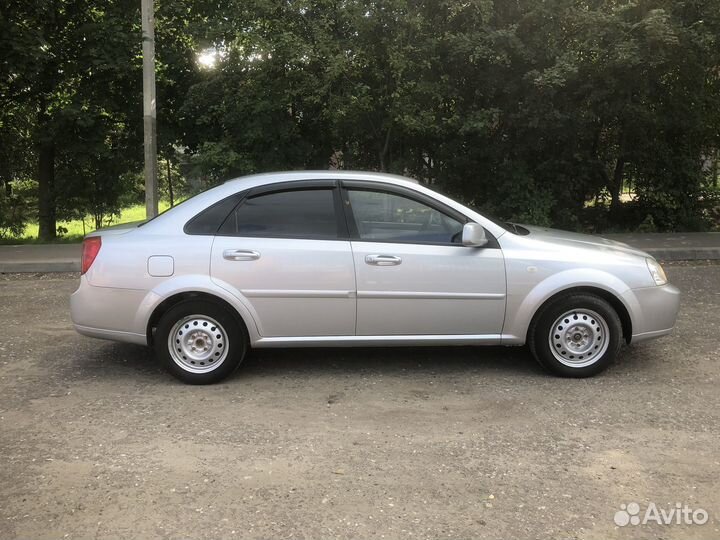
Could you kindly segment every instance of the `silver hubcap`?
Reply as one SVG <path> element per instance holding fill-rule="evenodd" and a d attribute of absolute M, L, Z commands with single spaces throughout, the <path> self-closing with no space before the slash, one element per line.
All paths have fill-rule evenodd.
<path fill-rule="evenodd" d="M 227 356 L 228 342 L 227 335 L 223 327 L 213 319 L 204 315 L 191 315 L 180 320 L 173 326 L 168 337 L 168 347 L 172 358 L 178 366 L 189 372 L 196 373 L 208 372 L 216 369 L 223 363 Z"/>
<path fill-rule="evenodd" d="M 598 313 L 585 309 L 569 311 L 558 318 L 550 329 L 549 342 L 553 356 L 564 365 L 571 367 L 584 367 L 595 363 L 607 350 L 609 343 L 609 330 L 606 322 Z"/>

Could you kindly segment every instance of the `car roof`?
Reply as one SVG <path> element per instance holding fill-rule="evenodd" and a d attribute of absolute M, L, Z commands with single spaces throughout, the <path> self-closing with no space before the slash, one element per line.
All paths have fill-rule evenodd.
<path fill-rule="evenodd" d="M 301 171 L 290 171 L 263 173 L 249 175 L 227 180 L 224 184 L 241 184 L 246 183 L 256 185 L 261 185 L 265 183 L 274 183 L 298 180 L 321 179 L 337 179 L 358 180 L 382 182 L 407 182 L 419 184 L 417 180 L 398 175 L 376 172 L 359 171 L 337 170 L 305 170 Z"/>
<path fill-rule="evenodd" d="M 308 171 L 292 171 L 255 174 L 232 179 L 193 197 L 185 203 L 178 205 L 154 219 L 138 230 L 145 234 L 182 229 L 186 222 L 204 209 L 226 197 L 238 192 L 256 187 L 285 182 L 308 180 L 354 180 L 383 183 L 406 187 L 425 194 L 478 221 L 493 234 L 498 237 L 504 233 L 504 229 L 476 212 L 449 198 L 424 186 L 416 180 L 397 175 L 375 172 L 336 170 L 312 170 Z"/>

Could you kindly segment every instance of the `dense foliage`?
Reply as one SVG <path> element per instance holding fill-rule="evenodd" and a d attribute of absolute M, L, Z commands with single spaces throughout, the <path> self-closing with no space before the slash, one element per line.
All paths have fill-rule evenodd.
<path fill-rule="evenodd" d="M 383 0 L 156 0 L 160 151 L 177 188 L 198 189 L 236 175 L 265 170 L 338 167 L 389 171 L 417 177 L 503 218 L 581 229 L 699 230 L 717 225 L 717 186 L 720 139 L 720 0 L 587 1 L 575 0 Z M 0 8 L 0 179 L 6 188 L 0 202 L 0 231 L 32 217 L 29 183 L 37 182 L 37 209 L 42 237 L 54 237 L 56 217 L 95 215 L 96 222 L 142 194 L 138 180 L 142 156 L 139 2 L 124 0 L 5 0 Z M 216 62 L 197 62 L 200 53 Z"/>

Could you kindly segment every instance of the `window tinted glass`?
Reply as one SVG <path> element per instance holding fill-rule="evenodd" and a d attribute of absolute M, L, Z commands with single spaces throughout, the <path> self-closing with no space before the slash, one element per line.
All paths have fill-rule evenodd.
<path fill-rule="evenodd" d="M 235 210 L 222 227 L 222 234 L 242 236 L 256 236 L 303 238 L 337 238 L 337 223 L 332 189 L 307 189 L 269 193 L 248 198 Z"/>
<path fill-rule="evenodd" d="M 224 221 L 243 196 L 243 193 L 237 193 L 209 207 L 193 218 L 187 223 L 184 229 L 187 234 L 200 235 L 215 235 Z"/>
<path fill-rule="evenodd" d="M 457 220 L 431 207 L 412 199 L 396 194 L 372 191 L 349 189 L 348 194 L 359 235 L 362 240 L 370 240 L 394 242 L 429 243 L 459 243 L 461 239 L 463 224 Z"/>

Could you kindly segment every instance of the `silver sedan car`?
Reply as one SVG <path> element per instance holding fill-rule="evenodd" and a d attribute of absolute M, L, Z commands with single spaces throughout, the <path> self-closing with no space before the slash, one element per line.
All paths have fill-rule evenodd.
<path fill-rule="evenodd" d="M 668 283 L 660 264 L 648 254 L 621 243 L 596 237 L 536 227 L 499 223 L 412 180 L 396 176 L 366 172 L 308 171 L 255 175 L 232 180 L 196 196 L 145 223 L 123 225 L 93 232 L 84 240 L 80 286 L 70 300 L 75 330 L 87 336 L 153 346 L 160 361 L 173 375 L 190 384 L 215 383 L 235 371 L 250 347 L 442 345 L 528 345 L 534 356 L 549 371 L 560 376 L 584 377 L 596 374 L 611 363 L 623 342 L 634 344 L 671 333 L 679 307 L 679 290 Z"/>

